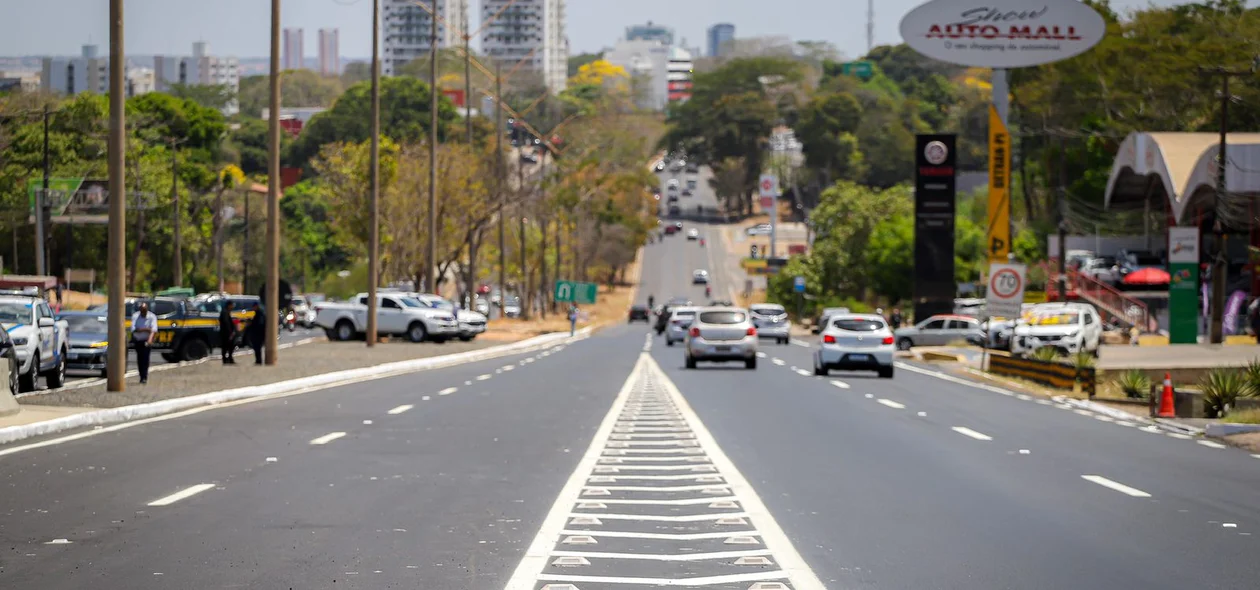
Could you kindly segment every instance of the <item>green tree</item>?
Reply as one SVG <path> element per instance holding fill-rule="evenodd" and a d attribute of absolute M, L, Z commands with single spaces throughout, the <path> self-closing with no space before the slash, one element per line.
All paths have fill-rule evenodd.
<path fill-rule="evenodd" d="M 281 107 L 329 107 L 343 92 L 345 87 L 340 79 L 321 76 L 316 71 L 304 70 L 286 70 L 281 73 Z M 268 107 L 270 98 L 270 77 L 265 75 L 243 77 L 240 81 L 239 102 L 240 112 L 247 117 L 258 118 L 262 116 L 262 110 Z"/>
<path fill-rule="evenodd" d="M 203 107 L 222 112 L 237 98 L 237 90 L 226 84 L 217 85 L 199 84 L 190 85 L 177 83 L 172 85 L 167 94 L 182 99 L 190 100 Z"/>

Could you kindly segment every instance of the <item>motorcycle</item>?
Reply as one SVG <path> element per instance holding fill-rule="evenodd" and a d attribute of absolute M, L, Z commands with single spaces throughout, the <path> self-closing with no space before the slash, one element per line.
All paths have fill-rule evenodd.
<path fill-rule="evenodd" d="M 296 313 L 293 309 L 289 309 L 284 314 L 281 321 L 281 326 L 287 328 L 290 332 L 294 332 L 296 329 L 297 320 Z"/>

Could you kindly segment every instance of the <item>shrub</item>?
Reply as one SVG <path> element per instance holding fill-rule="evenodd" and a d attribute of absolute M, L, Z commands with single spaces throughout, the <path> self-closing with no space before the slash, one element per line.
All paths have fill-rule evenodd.
<path fill-rule="evenodd" d="M 1091 368 L 1095 366 L 1095 358 L 1092 353 L 1085 351 L 1081 351 L 1073 355 L 1073 366 L 1078 369 Z"/>
<path fill-rule="evenodd" d="M 1036 360 L 1048 362 L 1056 360 L 1058 356 L 1058 351 L 1052 347 L 1046 346 L 1035 349 L 1031 353 L 1030 357 Z"/>
<path fill-rule="evenodd" d="M 1220 368 L 1211 371 L 1201 379 L 1200 385 L 1203 392 L 1203 396 L 1205 411 L 1208 418 L 1220 418 L 1226 414 L 1229 407 L 1233 407 L 1237 397 L 1251 394 L 1251 386 L 1244 371 L 1232 368 Z"/>
<path fill-rule="evenodd" d="M 1149 392 L 1151 384 L 1151 379 L 1142 371 L 1135 369 L 1130 369 L 1121 374 L 1116 382 L 1117 386 L 1130 398 L 1141 398 L 1146 396 Z"/>
<path fill-rule="evenodd" d="M 1247 395 L 1251 396 L 1260 395 L 1260 358 L 1251 360 L 1243 370 L 1246 379 L 1250 387 Z"/>

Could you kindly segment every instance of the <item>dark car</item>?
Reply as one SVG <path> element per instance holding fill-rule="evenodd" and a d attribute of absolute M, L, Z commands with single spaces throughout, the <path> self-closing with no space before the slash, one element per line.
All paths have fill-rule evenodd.
<path fill-rule="evenodd" d="M 683 189 L 681 193 L 683 197 L 690 197 L 694 194 L 692 190 L 690 189 Z"/>
<path fill-rule="evenodd" d="M 108 330 L 107 315 L 91 311 L 80 312 L 68 311 L 59 314 L 58 319 L 67 321 L 69 346 L 66 368 L 72 370 L 97 372 L 102 376 L 106 375 L 108 347 Z"/>
<path fill-rule="evenodd" d="M 1 361 L 8 369 L 8 385 L 11 394 L 16 395 L 19 391 L 19 380 L 20 366 L 16 354 L 16 349 L 7 331 L 0 329 L 0 357 L 6 360 Z"/>
<path fill-rule="evenodd" d="M 642 321 L 646 323 L 650 323 L 650 311 L 647 305 L 637 304 L 630 307 L 628 320 L 629 322 Z"/>

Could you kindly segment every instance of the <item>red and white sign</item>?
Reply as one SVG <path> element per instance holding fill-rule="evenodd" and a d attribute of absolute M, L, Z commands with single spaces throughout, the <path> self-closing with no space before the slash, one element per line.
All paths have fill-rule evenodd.
<path fill-rule="evenodd" d="M 910 11 L 900 22 L 900 32 L 905 42 L 919 53 L 946 62 L 975 67 L 1004 68 L 1028 67 L 1066 59 L 1081 54 L 1099 42 L 1105 35 L 1106 23 L 1094 9 L 1076 0 L 999 0 L 989 3 L 972 0 L 933 0 Z"/>
<path fill-rule="evenodd" d="M 759 186 L 760 196 L 763 197 L 777 198 L 778 194 L 778 180 L 776 175 L 770 174 L 764 174 L 760 176 Z"/>
<path fill-rule="evenodd" d="M 1022 264 L 991 263 L 986 298 L 986 312 L 988 316 L 1014 319 L 1019 316 L 1024 299 L 1026 267 Z"/>

